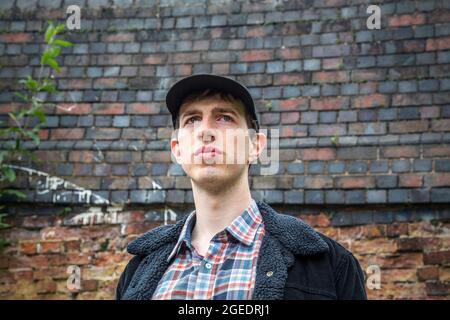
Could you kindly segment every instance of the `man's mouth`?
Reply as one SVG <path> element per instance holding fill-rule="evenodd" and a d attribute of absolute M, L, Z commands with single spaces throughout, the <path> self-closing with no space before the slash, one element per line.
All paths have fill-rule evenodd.
<path fill-rule="evenodd" d="M 222 153 L 220 150 L 214 147 L 208 146 L 202 146 L 195 151 L 194 155 L 197 157 L 199 156 L 205 159 L 212 158 L 213 158 Z"/>

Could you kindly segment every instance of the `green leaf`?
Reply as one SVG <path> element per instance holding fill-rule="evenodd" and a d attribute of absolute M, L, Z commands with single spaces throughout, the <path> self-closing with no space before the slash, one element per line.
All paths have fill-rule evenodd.
<path fill-rule="evenodd" d="M 4 174 L 6 179 L 10 182 L 11 182 L 15 181 L 16 177 L 15 171 L 13 169 L 9 168 L 4 168 L 7 170 L 4 170 L 3 174 Z"/>
<path fill-rule="evenodd" d="M 42 62 L 43 65 L 47 65 L 51 67 L 54 70 L 58 72 L 61 70 L 57 62 L 57 61 L 50 57 L 49 57 Z"/>
<path fill-rule="evenodd" d="M 54 40 L 53 44 L 56 45 L 58 45 L 62 47 L 69 47 L 73 46 L 73 43 L 72 43 L 68 41 L 62 40 L 56 39 L 58 40 Z"/>
<path fill-rule="evenodd" d="M 40 140 L 40 139 L 36 132 L 30 130 L 26 132 L 26 136 L 30 137 L 36 144 L 37 145 L 39 144 Z"/>
<path fill-rule="evenodd" d="M 27 96 L 17 92 L 16 91 L 15 96 L 16 96 L 21 99 L 24 101 L 22 102 L 29 102 L 29 98 Z"/>
<path fill-rule="evenodd" d="M 56 29 L 56 33 L 60 33 L 64 30 L 65 26 L 65 25 L 60 23 L 60 25 L 59 23 Z"/>
<path fill-rule="evenodd" d="M 38 118 L 41 123 L 44 123 L 45 121 L 45 115 L 42 109 L 40 108 L 35 108 L 37 109 L 32 112 L 32 114 L 37 118 Z"/>
<path fill-rule="evenodd" d="M 45 33 L 45 42 L 47 43 L 51 43 L 52 38 L 55 36 L 56 32 L 53 22 L 50 21 Z"/>
<path fill-rule="evenodd" d="M 49 50 L 51 54 L 52 59 L 53 58 L 59 56 L 59 55 L 61 51 L 61 47 L 57 46 L 52 46 Z"/>
<path fill-rule="evenodd" d="M 21 80 L 18 82 L 20 83 L 24 85 L 25 85 L 26 88 L 33 91 L 36 91 L 38 87 L 38 82 L 30 77 L 28 74 L 27 79 Z"/>
<path fill-rule="evenodd" d="M 56 92 L 56 88 L 53 84 L 49 83 L 47 83 L 40 87 L 40 90 L 43 91 L 50 93 Z"/>
<path fill-rule="evenodd" d="M 17 197 L 17 198 L 24 199 L 26 198 L 26 194 L 23 192 L 18 190 L 10 189 L 6 189 L 2 191 L 4 192 L 2 193 L 6 194 L 13 195 Z"/>

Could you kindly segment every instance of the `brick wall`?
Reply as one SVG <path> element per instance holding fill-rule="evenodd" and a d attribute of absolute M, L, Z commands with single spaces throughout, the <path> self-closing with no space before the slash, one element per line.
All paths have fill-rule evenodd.
<path fill-rule="evenodd" d="M 81 30 L 65 36 L 76 45 L 63 50 L 62 71 L 56 78 L 60 93 L 46 98 L 60 106 L 48 111 L 46 127 L 39 133 L 42 141 L 37 150 L 31 142 L 25 143 L 42 161 L 32 164 L 17 162 L 18 187 L 26 191 L 27 199 L 19 202 L 6 199 L 10 229 L 0 232 L 11 244 L 0 257 L 0 298 L 49 299 L 53 298 L 112 299 L 117 280 L 130 256 L 125 251 L 126 244 L 138 235 L 158 225 L 170 223 L 192 210 L 193 203 L 189 180 L 180 168 L 171 162 L 168 144 L 172 125 L 164 105 L 165 92 L 177 79 L 193 73 L 208 72 L 232 76 L 249 87 L 256 101 L 263 128 L 280 128 L 280 169 L 275 176 L 259 176 L 257 166 L 252 167 L 251 185 L 254 198 L 264 200 L 280 211 L 300 217 L 319 230 L 342 243 L 358 257 L 364 270 L 373 264 L 381 268 L 381 290 L 368 290 L 369 297 L 388 299 L 417 298 L 446 299 L 450 297 L 450 71 L 450 4 L 445 1 L 346 1 L 342 0 L 302 1 L 138 1 L 73 1 L 1 1 L 0 40 L 0 120 L 6 120 L 6 113 L 19 107 L 13 96 L 19 79 L 32 72 L 38 74 L 38 54 L 42 49 L 42 32 L 46 19 L 64 21 L 66 6 L 78 3 L 81 7 Z M 378 3 L 381 8 L 381 30 L 367 30 L 367 5 Z M 72 264 L 81 269 L 81 290 L 70 292 L 67 288 L 67 269 Z"/>

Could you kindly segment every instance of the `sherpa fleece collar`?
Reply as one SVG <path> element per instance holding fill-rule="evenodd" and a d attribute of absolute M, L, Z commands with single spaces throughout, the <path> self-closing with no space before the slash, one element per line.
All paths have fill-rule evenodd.
<path fill-rule="evenodd" d="M 297 255 L 311 255 L 326 251 L 328 250 L 328 246 L 316 231 L 300 219 L 287 215 L 278 213 L 267 204 L 261 201 L 256 201 L 263 218 L 266 231 L 281 242 L 288 250 Z M 172 242 L 177 241 L 187 217 L 185 217 L 175 224 L 167 226 L 161 226 L 147 232 L 130 243 L 127 247 L 128 252 L 135 255 L 145 255 L 157 249 L 163 245 Z"/>

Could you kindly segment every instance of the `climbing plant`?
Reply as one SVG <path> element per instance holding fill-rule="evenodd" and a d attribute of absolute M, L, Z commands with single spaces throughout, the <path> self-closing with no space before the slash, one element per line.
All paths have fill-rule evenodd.
<path fill-rule="evenodd" d="M 44 97 L 57 92 L 54 79 L 54 74 L 60 72 L 61 69 L 57 61 L 58 56 L 60 56 L 62 48 L 73 46 L 71 42 L 61 39 L 60 34 L 66 29 L 64 24 L 55 24 L 49 21 L 45 30 L 44 39 L 44 48 L 39 61 L 39 71 L 36 77 L 30 74 L 20 81 L 21 91 L 14 94 L 19 100 L 18 109 L 8 113 L 6 126 L 2 125 L 0 129 L 0 139 L 4 142 L 0 151 L 0 199 L 6 196 L 10 196 L 22 199 L 26 197 L 22 191 L 12 188 L 11 185 L 15 182 L 17 177 L 14 167 L 12 163 L 26 159 L 32 161 L 36 161 L 35 155 L 27 148 L 23 146 L 24 141 L 33 141 L 35 146 L 39 146 L 40 142 L 39 132 L 46 121 L 45 112 L 45 108 L 57 107 L 47 102 Z M 10 226 L 4 222 L 5 213 L 1 213 L 5 209 L 6 205 L 0 205 L 0 229 L 8 228 Z M 6 240 L 0 238 L 0 251 L 8 244 Z"/>

